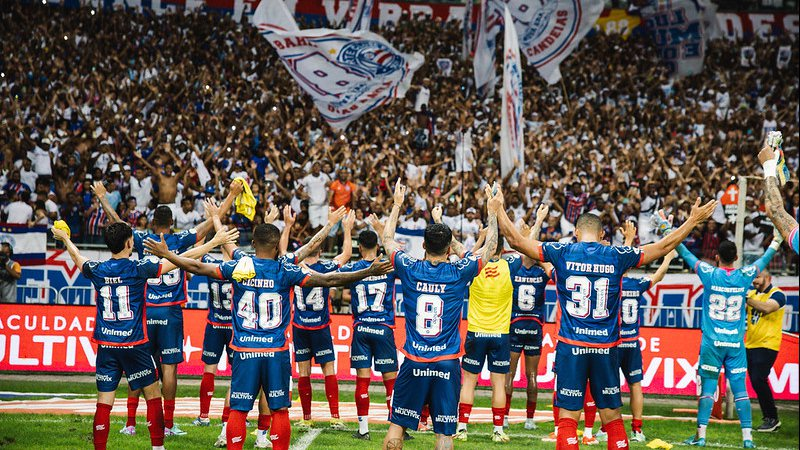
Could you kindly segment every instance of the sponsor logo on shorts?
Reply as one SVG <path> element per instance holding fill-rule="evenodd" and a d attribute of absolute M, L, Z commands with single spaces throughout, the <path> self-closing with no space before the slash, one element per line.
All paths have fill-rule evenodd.
<path fill-rule="evenodd" d="M 493 365 L 501 367 L 510 366 L 510 361 L 500 360 L 502 361 L 494 361 Z"/>
<path fill-rule="evenodd" d="M 376 359 L 375 362 L 376 365 L 383 365 L 394 364 L 395 362 L 395 360 L 391 358 L 384 358 L 382 359 Z"/>
<path fill-rule="evenodd" d="M 310 349 L 308 348 L 296 348 L 295 351 L 296 355 L 304 355 L 310 353 Z"/>
<path fill-rule="evenodd" d="M 730 342 L 718 341 L 714 341 L 714 346 L 717 347 L 738 348 L 742 347 L 740 342 Z"/>
<path fill-rule="evenodd" d="M 258 358 L 265 358 L 272 357 L 276 354 L 273 352 L 235 352 L 241 360 L 244 360 Z"/>
<path fill-rule="evenodd" d="M 540 346 L 534 345 L 525 345 L 524 348 L 527 351 L 533 351 L 540 350 Z"/>
<path fill-rule="evenodd" d="M 396 407 L 394 408 L 393 409 L 393 414 L 395 414 L 410 417 L 415 419 L 419 419 L 420 416 L 419 413 L 410 409 L 400 407 Z"/>
<path fill-rule="evenodd" d="M 351 357 L 351 361 L 364 361 L 368 360 L 368 357 L 365 355 L 352 355 Z"/>
<path fill-rule="evenodd" d="M 268 394 L 269 397 L 272 398 L 281 397 L 286 395 L 285 391 L 281 389 L 282 390 L 270 390 Z"/>
<path fill-rule="evenodd" d="M 447 349 L 447 344 L 435 345 L 430 346 L 428 345 L 422 345 L 416 342 L 412 342 L 412 348 L 421 352 L 439 352 L 443 351 Z"/>
<path fill-rule="evenodd" d="M 538 329 L 533 329 L 515 328 L 513 332 L 517 335 L 538 335 L 539 333 Z"/>
<path fill-rule="evenodd" d="M 747 370 L 747 368 L 743 368 L 741 367 L 739 368 L 735 368 L 728 371 L 732 374 L 734 374 L 745 373 Z"/>
<path fill-rule="evenodd" d="M 560 388 L 559 391 L 559 395 L 562 395 L 568 397 L 583 397 L 584 393 L 580 390 L 574 389 Z"/>
<path fill-rule="evenodd" d="M 463 360 L 464 363 L 472 365 L 476 365 L 480 364 L 478 361 L 472 358 L 464 357 Z"/>
<path fill-rule="evenodd" d="M 629 372 L 629 376 L 634 376 L 643 374 L 641 369 L 636 369 L 638 370 L 631 371 Z"/>
<path fill-rule="evenodd" d="M 711 365 L 703 364 L 699 367 L 703 370 L 715 372 L 719 372 L 719 368 L 716 367 Z"/>
<path fill-rule="evenodd" d="M 446 380 L 450 380 L 451 374 L 450 372 L 434 370 L 435 369 L 421 369 L 413 368 L 413 375 L 416 377 L 435 377 L 440 378 Z"/>
<path fill-rule="evenodd" d="M 96 374 L 96 380 L 102 382 L 112 382 L 114 381 L 112 377 L 108 375 L 100 374 Z"/>
<path fill-rule="evenodd" d="M 147 319 L 147 325 L 154 325 L 167 326 L 170 324 L 169 323 L 168 319 Z"/>
<path fill-rule="evenodd" d="M 255 397 L 251 394 L 246 392 L 231 392 L 230 397 L 233 401 L 233 399 L 240 400 L 253 400 L 254 398 Z"/>
<path fill-rule="evenodd" d="M 606 355 L 610 354 L 610 348 L 604 348 L 582 347 L 573 347 L 571 348 L 573 356 L 574 355 L 597 354 L 602 354 Z"/>
<path fill-rule="evenodd" d="M 328 355 L 333 353 L 332 350 L 328 349 L 324 349 L 319 351 L 315 354 L 318 356 L 323 356 Z"/>
<path fill-rule="evenodd" d="M 433 418 L 434 422 L 443 423 L 457 423 L 457 416 L 455 415 L 437 415 L 434 419 Z"/>
<path fill-rule="evenodd" d="M 629 342 L 624 342 L 620 343 L 618 347 L 620 348 L 624 348 L 629 349 L 635 348 L 639 345 L 637 341 L 633 341 Z"/>
<path fill-rule="evenodd" d="M 203 356 L 212 357 L 212 358 L 217 357 L 217 353 L 210 351 L 206 351 L 204 350 L 202 354 Z"/>
<path fill-rule="evenodd" d="M 573 327 L 574 333 L 579 334 L 591 336 L 602 336 L 606 337 L 609 336 L 609 330 L 605 329 L 599 329 L 579 327 Z"/>
<path fill-rule="evenodd" d="M 372 334 L 382 336 L 386 335 L 385 334 L 386 330 L 382 328 L 378 329 L 379 328 L 374 328 L 359 326 L 356 328 L 356 332 L 363 333 Z"/>
<path fill-rule="evenodd" d="M 153 369 L 147 369 L 140 371 L 132 374 L 127 377 L 128 381 L 133 381 L 144 377 L 149 375 L 153 373 Z"/>
<path fill-rule="evenodd" d="M 496 333 L 492 333 L 476 332 L 475 334 L 474 332 L 474 337 L 479 338 L 501 338 L 503 334 Z"/>
<path fill-rule="evenodd" d="M 617 386 L 613 386 L 611 387 L 604 387 L 602 390 L 602 394 L 605 395 L 615 395 L 620 393 L 620 388 Z"/>
<path fill-rule="evenodd" d="M 182 350 L 179 348 L 166 348 L 168 349 L 163 349 L 161 352 L 162 355 L 168 355 L 181 353 Z"/>

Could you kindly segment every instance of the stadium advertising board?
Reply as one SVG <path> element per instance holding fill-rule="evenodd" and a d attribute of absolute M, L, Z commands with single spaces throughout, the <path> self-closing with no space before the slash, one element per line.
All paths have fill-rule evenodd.
<path fill-rule="evenodd" d="M 94 372 L 96 347 L 90 340 L 94 325 L 95 308 L 88 306 L 60 306 L 5 304 L 0 306 L 0 371 Z M 643 389 L 648 393 L 690 396 L 696 396 L 696 369 L 701 336 L 698 329 L 642 328 L 640 343 L 643 354 Z M 798 400 L 800 391 L 798 364 L 798 339 L 796 335 L 784 334 L 782 346 L 776 363 L 769 377 L 777 399 Z M 201 360 L 203 335 L 206 319 L 206 311 L 186 309 L 184 313 L 185 333 L 183 346 L 184 363 L 179 366 L 179 373 L 189 375 L 201 375 L 204 365 Z M 334 340 L 338 378 L 346 380 L 355 380 L 355 372 L 349 368 L 349 355 L 353 321 L 349 316 L 333 315 L 331 329 Z M 554 335 L 555 326 L 548 323 L 545 327 L 542 360 L 539 369 L 539 386 L 548 390 L 553 388 Z M 395 335 L 397 345 L 401 346 L 405 339 L 404 320 L 399 317 Z M 520 387 L 524 386 L 524 374 L 516 373 L 515 384 Z M 480 384 L 488 386 L 488 372 L 480 375 Z M 231 374 L 224 360 L 220 367 L 223 374 Z M 323 373 L 315 366 L 311 374 L 320 379 Z M 374 380 L 380 380 L 379 374 L 373 373 Z M 465 321 L 462 327 L 462 335 L 466 332 Z"/>

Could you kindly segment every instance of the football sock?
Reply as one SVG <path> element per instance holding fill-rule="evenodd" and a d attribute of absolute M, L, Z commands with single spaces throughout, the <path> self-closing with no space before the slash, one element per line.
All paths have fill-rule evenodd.
<path fill-rule="evenodd" d="M 628 443 L 628 439 L 622 419 L 620 418 L 605 424 L 606 431 L 608 435 L 607 438 L 607 448 L 615 450 L 622 449 L 626 449 L 629 447 Z"/>
<path fill-rule="evenodd" d="M 107 447 L 110 423 L 110 413 L 113 406 L 102 403 L 97 403 L 93 423 L 93 438 L 95 450 L 105 450 Z"/>
<path fill-rule="evenodd" d="M 174 417 L 175 403 L 174 399 L 170 400 L 164 399 L 163 403 L 164 407 L 164 426 L 167 428 L 172 428 L 174 425 L 173 419 Z"/>
<path fill-rule="evenodd" d="M 285 409 L 277 411 L 273 411 L 272 426 L 270 437 L 274 450 L 288 450 L 291 438 L 291 428 L 288 410 Z"/>
<path fill-rule="evenodd" d="M 298 391 L 300 399 L 302 410 L 303 416 L 303 420 L 311 420 L 311 412 L 312 390 L 311 386 L 310 377 L 306 376 L 301 376 L 298 380 Z"/>
<path fill-rule="evenodd" d="M 215 388 L 215 374 L 205 372 L 202 376 L 200 387 L 200 418 L 208 418 L 211 400 L 213 396 Z"/>
<path fill-rule="evenodd" d="M 579 450 L 579 447 L 577 435 L 577 421 L 570 418 L 561 418 L 558 422 L 557 444 L 556 447 L 557 450 Z"/>
<path fill-rule="evenodd" d="M 337 419 L 340 417 L 339 414 L 338 381 L 336 375 L 329 375 L 325 377 L 325 391 L 326 395 L 329 405 L 330 413 L 332 418 Z"/>
<path fill-rule="evenodd" d="M 271 419 L 271 415 L 269 414 L 259 414 L 258 417 L 258 422 L 257 429 L 263 431 L 269 430 L 270 426 Z"/>
<path fill-rule="evenodd" d="M 139 403 L 139 397 L 137 396 L 135 397 L 127 397 L 127 416 L 126 427 L 131 426 L 136 426 L 136 415 Z"/>
<path fill-rule="evenodd" d="M 163 446 L 164 440 L 164 419 L 162 401 L 161 397 L 151 399 L 146 402 L 147 408 L 147 422 L 152 446 L 156 447 Z"/>
<path fill-rule="evenodd" d="M 242 450 L 247 437 L 246 424 L 246 419 L 247 413 L 242 411 L 232 410 L 227 425 L 226 433 L 227 447 L 228 450 Z"/>

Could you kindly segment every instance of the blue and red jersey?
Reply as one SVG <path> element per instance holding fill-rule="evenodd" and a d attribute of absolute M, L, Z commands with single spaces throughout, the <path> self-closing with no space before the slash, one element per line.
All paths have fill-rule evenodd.
<path fill-rule="evenodd" d="M 146 299 L 147 307 L 159 307 L 183 304 L 187 301 L 186 286 L 186 275 L 184 271 L 177 268 L 171 271 L 148 280 L 148 285 Z M 198 238 L 195 230 L 191 229 L 179 233 L 163 235 L 169 250 L 179 254 L 184 252 L 197 243 Z M 148 238 L 159 241 L 161 236 L 145 231 L 133 231 L 134 247 L 138 254 L 140 259 L 149 254 L 143 243 Z"/>
<path fill-rule="evenodd" d="M 651 289 L 652 283 L 649 278 L 636 278 L 624 277 L 622 281 L 621 302 L 621 313 L 620 311 L 621 323 L 620 336 L 622 341 L 633 341 L 638 340 L 641 315 L 641 306 L 645 304 L 644 293 Z"/>
<path fill-rule="evenodd" d="M 796 253 L 800 253 L 800 238 L 798 235 L 798 227 L 795 227 L 790 233 L 788 240 L 790 246 Z"/>
<path fill-rule="evenodd" d="M 513 297 L 511 319 L 511 323 L 521 320 L 534 320 L 541 324 L 545 322 L 545 291 L 549 278 L 545 270 L 536 264 L 527 269 L 522 263 L 522 258 L 517 254 L 504 257 L 509 261 L 509 267 L 511 271 L 511 278 L 514 290 Z"/>
<path fill-rule="evenodd" d="M 403 309 L 406 319 L 406 339 L 402 352 L 413 361 L 426 362 L 458 358 L 461 354 L 461 338 L 459 330 L 464 299 L 468 297 L 468 286 L 484 266 L 481 257 L 469 255 L 453 263 L 445 263 L 433 264 L 425 260 L 418 260 L 401 251 L 395 251 L 391 259 L 395 271 L 395 275 L 402 282 L 403 302 Z"/>
<path fill-rule="evenodd" d="M 330 309 L 329 305 L 330 289 L 327 287 L 322 287 L 304 288 L 299 286 L 294 286 L 294 313 L 292 321 L 293 325 L 299 328 L 312 330 L 321 329 L 330 324 Z M 322 274 L 333 272 L 339 269 L 339 265 L 333 261 L 326 261 L 320 260 L 308 266 L 313 271 Z"/>
<path fill-rule="evenodd" d="M 239 260 L 247 255 L 235 251 L 234 260 L 222 263 L 218 267 L 217 278 L 230 281 L 233 286 L 232 320 L 233 324 L 233 337 L 231 347 L 234 351 L 253 352 L 274 352 L 288 349 L 286 330 L 290 322 L 291 307 L 294 293 L 294 286 L 303 286 L 310 275 L 295 264 L 296 260 L 293 254 L 284 255 L 276 260 L 251 257 L 255 273 L 254 277 L 235 282 L 233 275 Z"/>
<path fill-rule="evenodd" d="M 161 268 L 160 260 L 153 256 L 134 261 L 129 259 L 111 259 L 103 262 L 95 261 L 86 261 L 80 271 L 91 281 L 97 291 L 96 307 L 97 311 L 95 326 L 92 341 L 102 345 L 115 346 L 132 346 L 148 342 L 145 319 L 145 295 L 147 279 L 159 276 Z"/>
<path fill-rule="evenodd" d="M 395 273 L 391 272 L 387 274 L 368 277 L 348 286 L 351 294 L 351 309 L 355 326 L 362 323 L 367 325 L 376 324 L 388 326 L 393 328 L 395 324 Z M 348 263 L 339 270 L 343 272 L 353 272 L 368 268 L 373 262 L 365 260 Z"/>
<path fill-rule="evenodd" d="M 641 264 L 643 253 L 637 248 L 618 246 L 608 246 L 595 242 L 582 242 L 570 244 L 548 242 L 541 245 L 540 252 L 543 261 L 553 263 L 557 297 L 557 314 L 558 340 L 573 345 L 604 348 L 616 346 L 620 340 L 620 323 L 621 291 L 623 274 L 631 268 Z"/>
<path fill-rule="evenodd" d="M 208 311 L 207 322 L 215 326 L 232 327 L 231 308 L 233 293 L 233 283 L 221 281 L 210 277 L 208 279 L 209 292 Z M 202 259 L 202 263 L 217 264 L 224 262 L 209 255 L 204 255 Z"/>

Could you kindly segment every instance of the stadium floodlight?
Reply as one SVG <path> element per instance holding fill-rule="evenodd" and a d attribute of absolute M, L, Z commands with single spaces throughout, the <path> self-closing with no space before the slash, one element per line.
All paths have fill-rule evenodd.
<path fill-rule="evenodd" d="M 64 35 L 64 40 L 67 41 L 68 40 L 68 36 L 66 35 Z"/>
<path fill-rule="evenodd" d="M 96 12 L 93 8 L 90 12 L 91 15 L 94 16 Z"/>
<path fill-rule="evenodd" d="M 232 131 L 236 131 L 236 127 L 234 124 L 232 127 Z"/>

